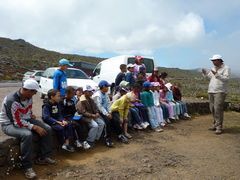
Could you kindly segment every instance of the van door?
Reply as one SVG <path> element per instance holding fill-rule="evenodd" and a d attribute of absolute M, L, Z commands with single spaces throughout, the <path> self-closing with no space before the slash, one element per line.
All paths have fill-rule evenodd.
<path fill-rule="evenodd" d="M 101 79 L 101 69 L 102 63 L 99 63 L 96 67 L 93 72 L 93 81 L 97 83 L 99 83 Z"/>
<path fill-rule="evenodd" d="M 53 68 L 47 68 L 49 69 L 45 70 L 40 79 L 40 93 L 44 94 L 45 95 L 47 94 L 48 90 L 52 89 L 53 87 L 53 76 L 55 69 Z"/>

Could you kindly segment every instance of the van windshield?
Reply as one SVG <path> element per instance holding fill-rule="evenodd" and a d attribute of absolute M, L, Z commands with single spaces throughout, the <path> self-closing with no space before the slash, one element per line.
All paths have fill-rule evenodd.
<path fill-rule="evenodd" d="M 143 58 L 143 64 L 145 64 L 146 68 L 146 73 L 152 73 L 154 69 L 154 66 L 153 59 L 147 58 Z M 135 57 L 132 57 L 128 58 L 128 65 L 130 63 L 135 64 Z"/>

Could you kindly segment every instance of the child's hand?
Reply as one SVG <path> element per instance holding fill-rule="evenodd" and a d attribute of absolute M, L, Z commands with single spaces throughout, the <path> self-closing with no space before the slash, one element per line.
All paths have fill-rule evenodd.
<path fill-rule="evenodd" d="M 60 121 L 56 121 L 59 125 L 64 126 L 62 122 Z"/>
<path fill-rule="evenodd" d="M 64 126 L 68 125 L 68 122 L 64 120 L 63 119 L 62 123 Z"/>
<path fill-rule="evenodd" d="M 33 113 L 31 116 L 32 119 L 36 120 L 36 117 Z"/>

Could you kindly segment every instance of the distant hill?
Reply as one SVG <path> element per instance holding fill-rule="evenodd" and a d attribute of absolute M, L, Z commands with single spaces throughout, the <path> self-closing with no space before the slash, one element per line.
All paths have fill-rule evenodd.
<path fill-rule="evenodd" d="M 45 49 L 37 47 L 23 40 L 24 39 L 13 40 L 6 38 L 0 38 L 0 80 L 14 80 L 21 79 L 24 73 L 29 70 L 37 69 L 42 70 L 46 69 L 46 67 L 55 66 L 58 64 L 58 60 L 62 58 L 66 58 L 70 60 L 88 62 L 96 64 L 103 59 L 102 58 L 83 56 L 71 54 L 62 54 L 58 52 L 45 50 Z"/>

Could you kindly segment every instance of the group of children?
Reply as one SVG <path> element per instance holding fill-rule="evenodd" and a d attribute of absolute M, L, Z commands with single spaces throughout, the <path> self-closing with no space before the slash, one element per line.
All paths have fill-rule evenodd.
<path fill-rule="evenodd" d="M 114 147 L 113 139 L 114 134 L 121 143 L 128 143 L 132 137 L 128 132 L 129 126 L 138 130 L 143 130 L 149 127 L 156 132 L 162 132 L 164 127 L 173 120 L 177 120 L 181 118 L 191 118 L 187 113 L 186 103 L 182 102 L 180 89 L 175 85 L 165 82 L 166 73 L 162 73 L 159 77 L 156 68 L 151 76 L 147 77 L 145 72 L 146 66 L 139 61 L 137 64 L 120 65 L 121 71 L 116 78 L 114 90 L 114 94 L 109 94 L 111 84 L 104 80 L 100 81 L 98 85 L 98 90 L 88 85 L 75 89 L 70 86 L 66 87 L 65 92 L 65 97 L 61 96 L 59 91 L 54 89 L 50 89 L 45 100 L 42 109 L 42 117 L 44 122 L 50 125 L 55 132 L 62 149 L 73 153 L 75 149 L 72 142 L 74 142 L 75 147 L 87 149 L 94 147 L 96 141 L 102 138 L 107 147 Z"/>

